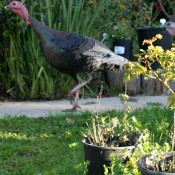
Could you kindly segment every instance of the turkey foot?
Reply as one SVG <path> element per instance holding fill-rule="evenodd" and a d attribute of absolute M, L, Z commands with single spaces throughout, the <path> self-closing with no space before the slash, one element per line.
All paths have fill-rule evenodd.
<path fill-rule="evenodd" d="M 79 108 L 81 109 L 82 108 L 78 105 L 79 93 L 80 89 L 75 90 L 77 91 L 70 91 L 69 94 L 69 99 L 70 103 L 74 106 L 70 109 L 67 109 L 63 111 L 66 112 L 76 111 L 78 107 Z"/>
<path fill-rule="evenodd" d="M 85 81 L 75 86 L 69 93 L 69 97 L 70 103 L 74 106 L 70 109 L 64 110 L 66 112 L 72 111 L 76 111 L 78 107 L 79 108 L 81 109 L 82 108 L 78 105 L 79 95 L 80 89 L 83 87 L 92 80 L 92 78 L 91 74 L 90 74 L 86 72 L 84 74 L 87 78 Z M 77 78 L 73 78 L 75 79 L 75 82 L 77 82 Z"/>

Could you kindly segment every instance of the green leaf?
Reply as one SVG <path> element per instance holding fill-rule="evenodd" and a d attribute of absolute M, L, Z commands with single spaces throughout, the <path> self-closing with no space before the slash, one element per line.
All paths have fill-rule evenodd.
<path fill-rule="evenodd" d="M 123 79 L 126 84 L 128 81 L 130 81 L 131 77 L 131 75 L 129 74 L 124 74 L 124 75 Z"/>

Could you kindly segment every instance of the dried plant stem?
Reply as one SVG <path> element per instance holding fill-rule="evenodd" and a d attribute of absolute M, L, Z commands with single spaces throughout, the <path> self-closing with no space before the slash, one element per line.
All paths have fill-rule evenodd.
<path fill-rule="evenodd" d="M 175 164 L 174 155 L 174 146 L 175 142 L 174 144 L 175 140 L 175 110 L 174 112 L 174 123 L 173 128 L 174 126 L 173 133 L 172 146 L 172 168 L 174 171 L 174 162 Z"/>
<path fill-rule="evenodd" d="M 98 136 L 99 142 L 101 142 L 104 147 L 105 143 L 103 137 L 103 130 L 100 125 L 99 120 L 99 114 L 100 102 L 99 98 L 100 100 L 103 90 L 103 85 L 101 81 L 101 83 L 100 90 L 98 96 L 97 95 L 97 100 L 96 105 L 97 103 L 96 110 L 96 114 L 95 118 L 96 120 L 96 125 L 98 133 L 97 132 Z"/>
<path fill-rule="evenodd" d="M 92 123 L 92 130 L 94 130 L 89 132 L 91 133 L 89 133 L 91 138 L 90 143 L 98 143 L 96 144 L 100 143 L 102 145 L 100 146 L 105 146 L 105 140 L 103 134 L 104 133 L 103 130 L 102 126 L 100 124 L 99 118 L 99 114 L 100 100 L 99 100 L 101 97 L 103 90 L 103 86 L 101 83 L 100 91 L 96 99 L 95 117 L 91 117 Z"/>
<path fill-rule="evenodd" d="M 174 171 L 174 165 L 175 161 L 174 154 L 174 150 L 175 142 L 174 144 L 175 140 L 175 110 L 174 112 L 174 120 L 173 127 L 174 127 L 173 131 L 172 146 L 172 168 Z M 170 91 L 174 96 L 175 94 L 175 93 L 168 84 L 168 83 L 161 79 L 157 73 L 155 71 L 154 74 L 156 78 L 157 79 L 165 85 Z"/>
<path fill-rule="evenodd" d="M 142 133 L 141 134 L 139 138 L 135 144 L 134 143 L 134 147 L 131 153 L 131 157 L 130 155 L 131 158 L 133 154 L 138 146 L 142 140 L 144 136 L 144 132 Z"/>

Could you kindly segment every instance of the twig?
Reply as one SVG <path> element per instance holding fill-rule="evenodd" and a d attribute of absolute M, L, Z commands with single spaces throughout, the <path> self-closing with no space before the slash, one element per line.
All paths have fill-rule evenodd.
<path fill-rule="evenodd" d="M 170 19 L 171 16 L 168 14 L 163 6 L 161 1 L 159 0 L 158 1 L 158 2 L 160 6 L 162 11 L 167 18 Z"/>
<path fill-rule="evenodd" d="M 174 162 L 175 164 L 174 155 L 174 148 L 175 142 L 174 144 L 175 140 L 175 110 L 174 112 L 174 123 L 173 127 L 174 127 L 173 133 L 172 146 L 172 168 L 174 171 Z"/>
<path fill-rule="evenodd" d="M 153 72 L 156 77 L 156 79 L 157 79 L 165 85 L 170 91 L 174 96 L 175 93 L 167 83 L 164 82 L 166 81 L 163 81 L 155 71 Z"/>
<path fill-rule="evenodd" d="M 142 133 L 137 141 L 134 145 L 134 148 L 133 149 L 130 157 L 132 157 L 133 154 L 140 143 L 144 136 L 144 133 Z"/>

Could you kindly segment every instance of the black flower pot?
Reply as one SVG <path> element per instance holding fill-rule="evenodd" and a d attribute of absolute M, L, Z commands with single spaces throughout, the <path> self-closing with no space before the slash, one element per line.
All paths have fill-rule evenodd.
<path fill-rule="evenodd" d="M 115 38 L 113 42 L 113 49 L 114 53 L 116 53 L 118 55 L 122 56 L 126 58 L 130 61 L 133 61 L 132 54 L 133 48 L 133 44 L 132 40 L 127 39 L 123 38 Z"/>
<path fill-rule="evenodd" d="M 131 155 L 131 152 L 134 147 L 135 146 L 117 147 L 107 147 L 97 146 L 93 145 L 88 142 L 88 139 L 83 139 L 82 144 L 83 142 L 84 148 L 84 160 L 90 162 L 88 166 L 88 171 L 87 175 L 104 175 L 104 169 L 103 165 L 109 166 L 111 161 L 110 160 L 110 156 L 112 153 L 117 156 L 118 155 L 125 149 L 127 150 L 124 153 L 124 157 L 122 158 L 125 158 L 130 155 Z"/>
<path fill-rule="evenodd" d="M 146 163 L 146 158 L 150 155 L 146 155 L 139 159 L 138 163 L 138 167 L 141 173 L 141 175 L 175 175 L 175 173 L 169 173 L 157 171 L 151 170 L 147 168 Z M 172 160 L 172 153 L 166 153 L 165 156 L 165 158 L 167 161 Z"/>
<path fill-rule="evenodd" d="M 148 46 L 149 45 L 145 44 L 143 46 L 143 41 L 146 39 L 152 39 L 156 34 L 160 34 L 164 37 L 162 39 L 158 40 L 153 43 L 154 46 L 161 46 L 164 50 L 168 50 L 171 49 L 172 45 L 172 39 L 171 35 L 167 32 L 165 28 L 160 28 L 160 27 L 155 28 L 151 27 L 153 28 L 141 28 L 137 29 L 138 38 L 139 46 L 140 49 L 147 50 Z M 156 60 L 152 65 L 152 69 L 155 70 L 161 67 L 161 66 Z"/>

